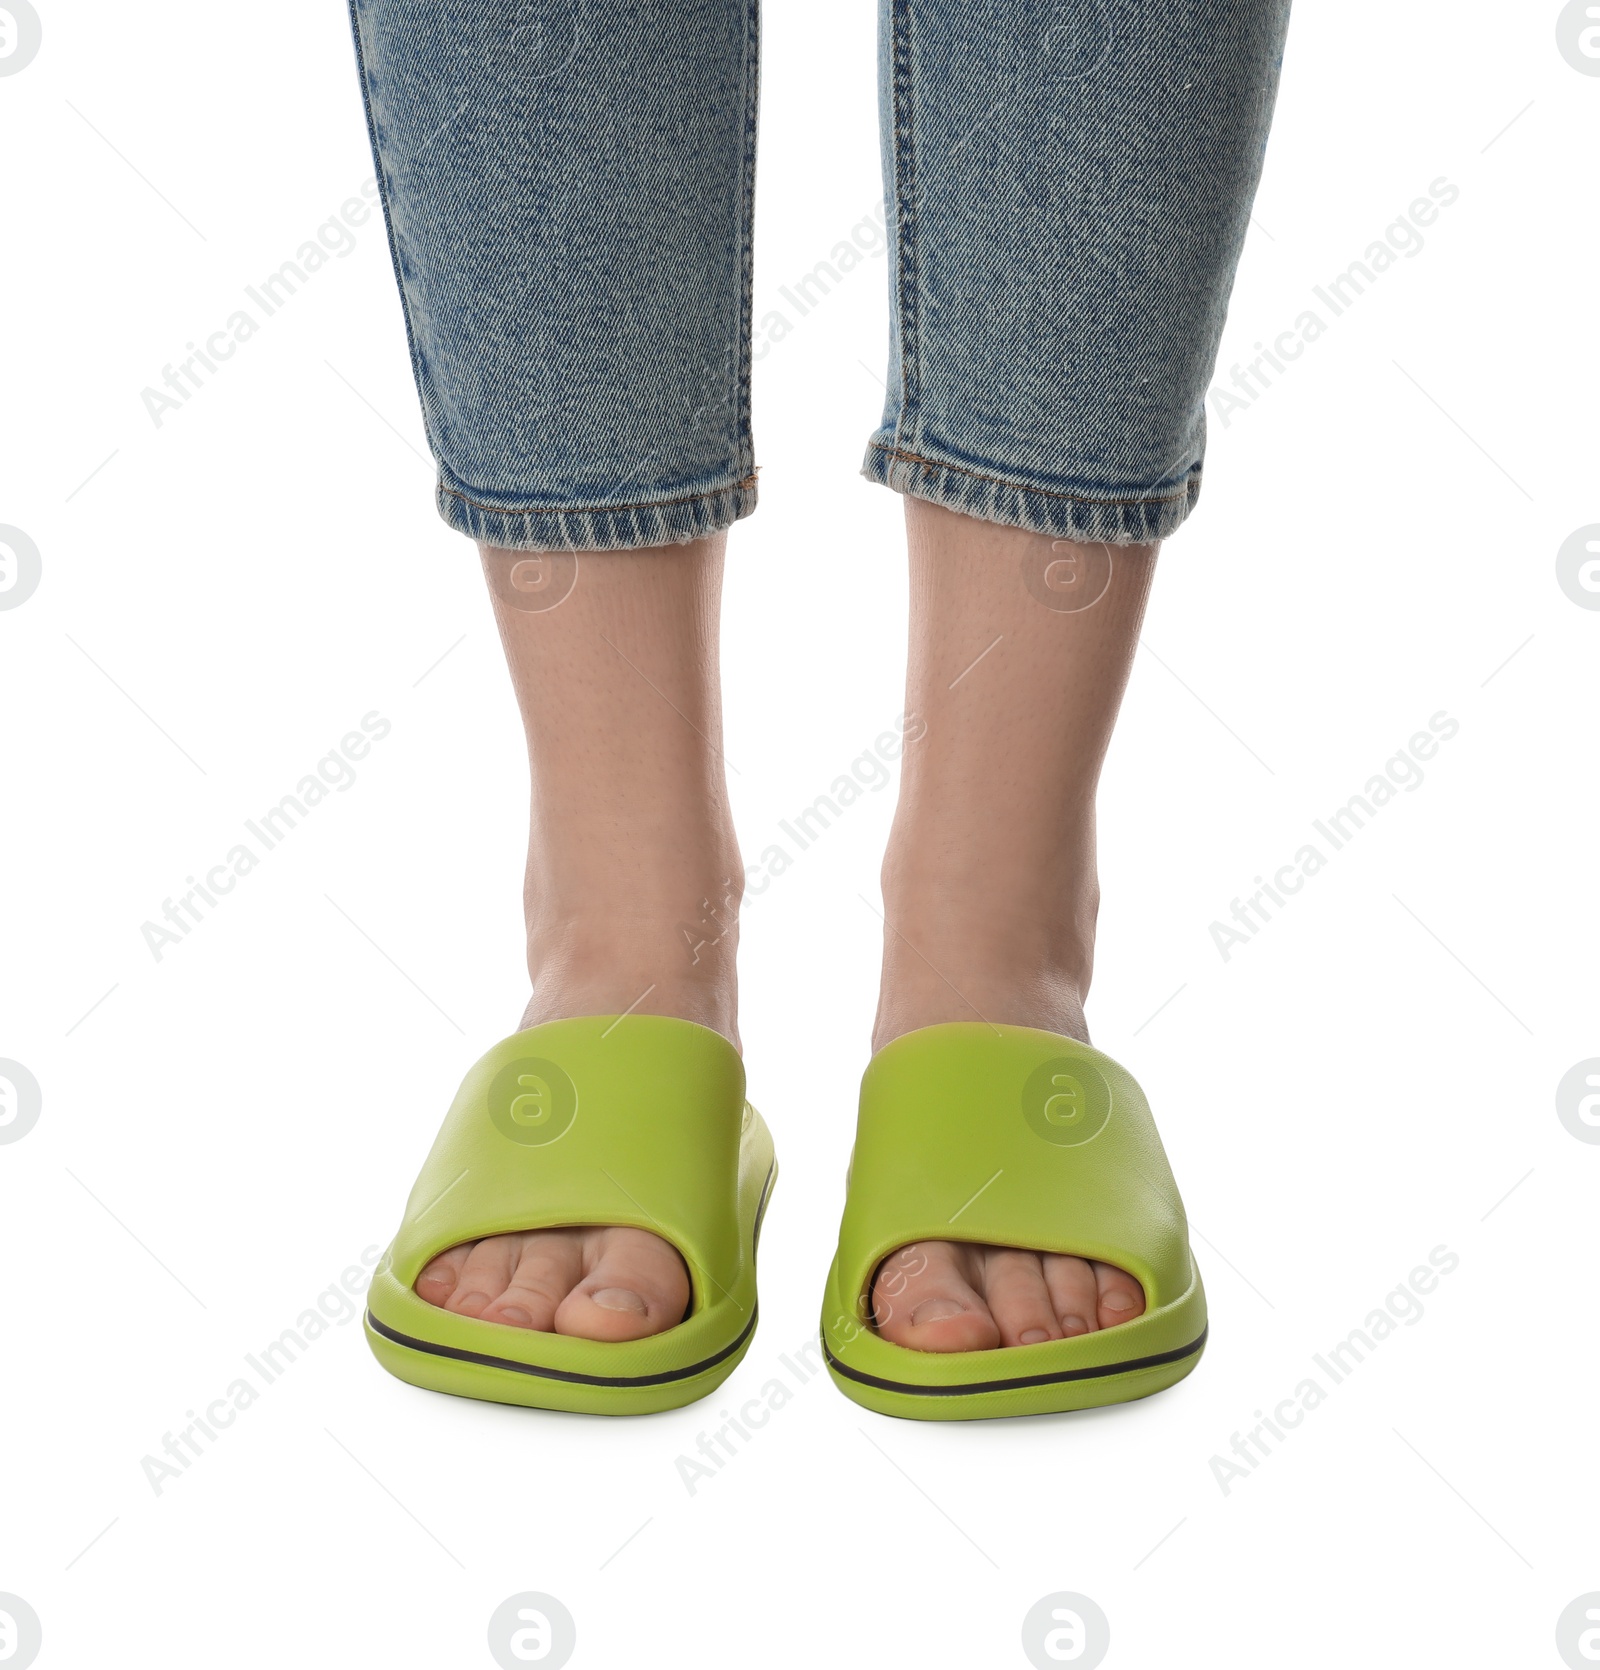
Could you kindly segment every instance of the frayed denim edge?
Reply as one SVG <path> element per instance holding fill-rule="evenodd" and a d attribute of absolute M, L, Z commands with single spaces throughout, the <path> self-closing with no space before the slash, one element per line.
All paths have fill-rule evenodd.
<path fill-rule="evenodd" d="M 873 443 L 869 446 L 861 473 L 868 479 L 897 491 L 981 519 L 1073 541 L 1121 545 L 1149 543 L 1169 537 L 1192 512 L 1200 493 L 1200 471 L 1198 466 L 1183 484 L 1168 494 L 1139 499 L 1095 499 L 1024 486 Z"/>
<path fill-rule="evenodd" d="M 637 549 L 685 543 L 708 536 L 753 513 L 758 500 L 755 475 L 730 487 L 661 502 L 612 507 L 504 509 L 483 505 L 440 483 L 437 490 L 438 511 L 447 525 L 477 541 L 503 549 L 535 551 L 604 551 Z"/>

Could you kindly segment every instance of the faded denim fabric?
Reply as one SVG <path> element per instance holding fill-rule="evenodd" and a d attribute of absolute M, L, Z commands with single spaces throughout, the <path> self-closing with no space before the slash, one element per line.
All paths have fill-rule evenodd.
<path fill-rule="evenodd" d="M 751 236 L 758 72 L 756 0 L 533 0 L 519 6 L 471 0 L 350 0 L 366 107 L 428 438 L 438 463 L 440 514 L 459 531 L 504 548 L 586 550 L 645 547 L 698 538 L 750 513 L 757 501 L 750 407 Z M 1185 518 L 1198 496 L 1204 439 L 1203 401 L 1264 150 L 1289 0 L 880 0 L 880 92 L 892 283 L 888 399 L 863 470 L 871 479 L 972 515 L 1066 538 L 1123 543 L 1163 538 Z"/>

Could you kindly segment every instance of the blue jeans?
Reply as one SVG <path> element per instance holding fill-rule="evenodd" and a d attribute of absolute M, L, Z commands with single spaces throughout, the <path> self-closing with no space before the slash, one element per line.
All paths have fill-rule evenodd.
<path fill-rule="evenodd" d="M 365 100 L 416 377 L 447 523 L 480 541 L 517 550 L 641 548 L 702 537 L 751 512 L 757 499 L 750 417 L 751 237 L 758 69 L 757 0 L 532 0 L 515 11 L 478 0 L 350 0 Z M 969 515 L 1071 539 L 1133 544 L 1167 536 L 1193 508 L 1201 480 L 1205 394 L 1265 145 L 1289 0 L 880 0 L 880 91 L 891 288 L 888 398 L 863 466 L 868 478 Z"/>

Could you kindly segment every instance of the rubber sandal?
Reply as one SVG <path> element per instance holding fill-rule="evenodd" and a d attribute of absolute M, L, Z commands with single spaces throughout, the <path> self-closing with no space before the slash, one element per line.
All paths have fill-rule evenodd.
<path fill-rule="evenodd" d="M 496 1045 L 467 1073 L 409 1198 L 401 1228 L 376 1269 L 367 1300 L 366 1337 L 380 1364 L 402 1380 L 437 1391 L 498 1402 L 598 1414 L 636 1414 L 675 1408 L 709 1394 L 729 1375 L 747 1350 L 757 1324 L 755 1245 L 777 1170 L 770 1133 L 745 1098 L 744 1068 L 735 1048 L 716 1032 L 683 1020 L 644 1015 L 563 1020 L 520 1031 Z M 465 1241 L 521 1230 L 583 1225 L 636 1227 L 660 1235 L 679 1250 L 691 1276 L 692 1298 L 683 1322 L 643 1340 L 610 1343 L 524 1329 L 451 1313 L 419 1298 L 413 1284 L 433 1256 Z"/>
<path fill-rule="evenodd" d="M 1144 1096 L 1133 1077 L 1107 1055 L 1065 1036 L 1031 1028 L 953 1022 L 914 1031 L 885 1046 L 866 1068 L 839 1245 L 828 1280 L 821 1326 L 825 1355 L 836 1385 L 852 1400 L 879 1413 L 915 1419 L 950 1420 L 1060 1412 L 1138 1399 L 1172 1385 L 1193 1370 L 1206 1340 L 1206 1301 L 1188 1243 L 1185 1213 Z M 1104 1261 L 1131 1273 L 1145 1289 L 1147 1311 L 1133 1322 L 1065 1339 L 991 1350 L 947 1353 L 917 1351 L 888 1342 L 872 1326 L 871 1289 L 880 1265 L 896 1248 L 924 1240 L 956 1240 L 1063 1253 Z"/>

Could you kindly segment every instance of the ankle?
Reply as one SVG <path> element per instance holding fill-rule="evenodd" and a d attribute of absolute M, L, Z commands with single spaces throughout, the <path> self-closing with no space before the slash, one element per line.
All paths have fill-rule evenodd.
<path fill-rule="evenodd" d="M 1037 887 L 1004 866 L 993 865 L 957 879 L 885 865 L 884 889 L 886 927 L 879 1003 L 873 1038 L 874 1052 L 905 1032 L 954 1020 L 1033 1026 L 1087 1040 L 1083 1008 L 1091 980 L 1098 891 L 1091 872 L 1065 888 L 1052 873 Z"/>
<path fill-rule="evenodd" d="M 642 804 L 599 811 L 579 804 L 564 807 L 557 818 L 535 816 L 525 873 L 524 906 L 530 949 L 544 955 L 574 955 L 590 949 L 602 959 L 635 942 L 662 968 L 695 961 L 696 946 L 714 945 L 736 929 L 743 888 L 742 860 L 727 808 L 653 804 L 646 796 Z"/>
<path fill-rule="evenodd" d="M 1084 1008 L 1085 988 L 1061 971 L 1037 971 L 1025 978 L 1016 968 L 992 969 L 954 968 L 920 957 L 897 960 L 887 951 L 871 1042 L 874 1055 L 901 1035 L 926 1027 L 960 1021 L 1036 1028 L 1089 1042 Z"/>
<path fill-rule="evenodd" d="M 529 902 L 528 963 L 533 990 L 523 1025 L 590 1014 L 647 1013 L 686 1019 L 720 1032 L 738 1046 L 736 963 L 740 893 L 740 870 L 737 865 L 703 886 L 687 885 L 681 877 L 668 887 L 625 875 L 625 889 L 612 888 L 577 903 L 558 901 L 547 888 Z"/>
<path fill-rule="evenodd" d="M 965 843 L 952 850 L 898 843 L 892 836 L 881 874 L 885 918 L 897 935 L 931 956 L 938 949 L 970 966 L 1015 967 L 1020 973 L 1068 979 L 1086 992 L 1091 975 L 1099 893 L 1092 841 L 1025 854 L 1003 850 L 997 842 Z"/>

